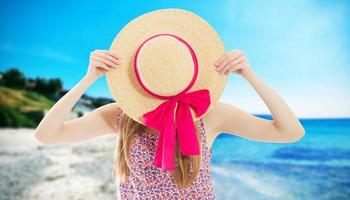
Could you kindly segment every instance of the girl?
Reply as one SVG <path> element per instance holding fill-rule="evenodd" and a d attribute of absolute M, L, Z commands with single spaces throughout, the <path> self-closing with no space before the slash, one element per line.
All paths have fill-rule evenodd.
<path fill-rule="evenodd" d="M 209 112 L 196 123 L 197 133 L 201 149 L 201 156 L 185 156 L 179 153 L 177 143 L 176 150 L 176 170 L 172 172 L 163 171 L 152 166 L 157 140 L 157 132 L 129 118 L 114 102 L 100 107 L 86 115 L 70 121 L 64 121 L 64 119 L 89 86 L 105 73 L 118 67 L 122 59 L 112 52 L 107 50 L 95 50 L 90 55 L 90 61 L 86 75 L 50 109 L 35 130 L 35 138 L 43 144 L 59 144 L 76 142 L 107 134 L 114 134 L 118 135 L 115 153 L 115 168 L 116 174 L 120 181 L 118 185 L 118 196 L 122 199 L 215 199 L 210 174 L 210 163 L 212 150 L 211 146 L 217 136 L 223 132 L 249 139 L 264 142 L 287 143 L 295 142 L 304 136 L 304 129 L 292 111 L 279 95 L 266 84 L 255 72 L 251 67 L 244 53 L 239 50 L 234 50 L 224 55 L 213 64 L 218 73 L 225 75 L 232 73 L 238 74 L 248 81 L 266 104 L 272 115 L 274 120 L 268 120 L 256 117 L 232 105 L 220 102 L 213 106 Z"/>

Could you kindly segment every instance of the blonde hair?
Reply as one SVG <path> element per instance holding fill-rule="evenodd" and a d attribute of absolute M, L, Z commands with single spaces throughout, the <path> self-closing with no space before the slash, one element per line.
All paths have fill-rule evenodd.
<path fill-rule="evenodd" d="M 130 147 L 135 136 L 149 128 L 141 124 L 129 117 L 125 114 L 122 111 L 119 116 L 119 129 L 117 138 L 115 151 L 114 158 L 114 166 L 113 170 L 115 174 L 121 181 L 125 180 L 129 173 L 130 168 L 129 167 L 128 155 Z M 201 155 L 191 156 L 187 156 L 180 153 L 178 145 L 178 141 L 176 141 L 175 154 L 175 163 L 176 168 L 174 172 L 170 171 L 171 174 L 178 186 L 182 188 L 185 188 L 190 186 L 199 173 L 201 159 Z M 201 136 L 198 131 L 197 126 L 195 126 L 198 140 L 201 149 Z M 191 164 L 192 166 L 192 172 L 191 169 Z"/>

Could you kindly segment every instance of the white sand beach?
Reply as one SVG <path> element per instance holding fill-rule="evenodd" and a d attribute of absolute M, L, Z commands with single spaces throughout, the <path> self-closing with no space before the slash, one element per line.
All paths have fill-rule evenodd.
<path fill-rule="evenodd" d="M 112 173 L 113 158 L 113 154 L 115 142 L 115 136 L 111 135 L 101 137 L 72 145 L 59 145 L 49 146 L 38 143 L 33 136 L 33 129 L 24 129 L 26 128 L 12 129 L 0 129 L 0 200 L 45 200 L 49 199 L 54 200 L 63 200 L 67 199 L 76 200 L 82 199 L 86 200 L 105 199 L 115 199 L 115 180 Z"/>

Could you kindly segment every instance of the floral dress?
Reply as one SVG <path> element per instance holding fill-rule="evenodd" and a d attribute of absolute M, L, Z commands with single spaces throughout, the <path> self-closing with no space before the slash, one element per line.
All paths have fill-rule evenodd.
<path fill-rule="evenodd" d="M 210 163 L 212 155 L 212 148 L 208 149 L 205 133 L 206 135 L 204 124 L 202 119 L 199 119 L 198 128 L 201 135 L 201 163 L 199 173 L 192 185 L 185 189 L 179 188 L 170 173 L 154 166 L 153 165 L 153 159 L 156 151 L 158 136 L 160 134 L 151 134 L 144 132 L 137 136 L 136 137 L 130 149 L 129 156 L 130 168 L 130 172 L 125 181 L 121 182 L 117 181 L 117 199 L 126 200 L 130 200 L 135 199 L 139 200 L 146 199 L 155 199 L 159 200 L 168 199 L 183 199 L 190 200 L 194 199 L 207 200 L 211 200 L 215 199 L 210 171 Z"/>

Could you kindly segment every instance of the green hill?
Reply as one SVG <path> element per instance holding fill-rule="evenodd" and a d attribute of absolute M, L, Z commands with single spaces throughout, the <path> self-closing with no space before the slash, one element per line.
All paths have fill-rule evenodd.
<path fill-rule="evenodd" d="M 54 102 L 39 94 L 31 91 L 16 89 L 0 86 L 0 127 L 36 127 L 44 115 L 44 111 L 49 109 L 54 103 Z"/>

